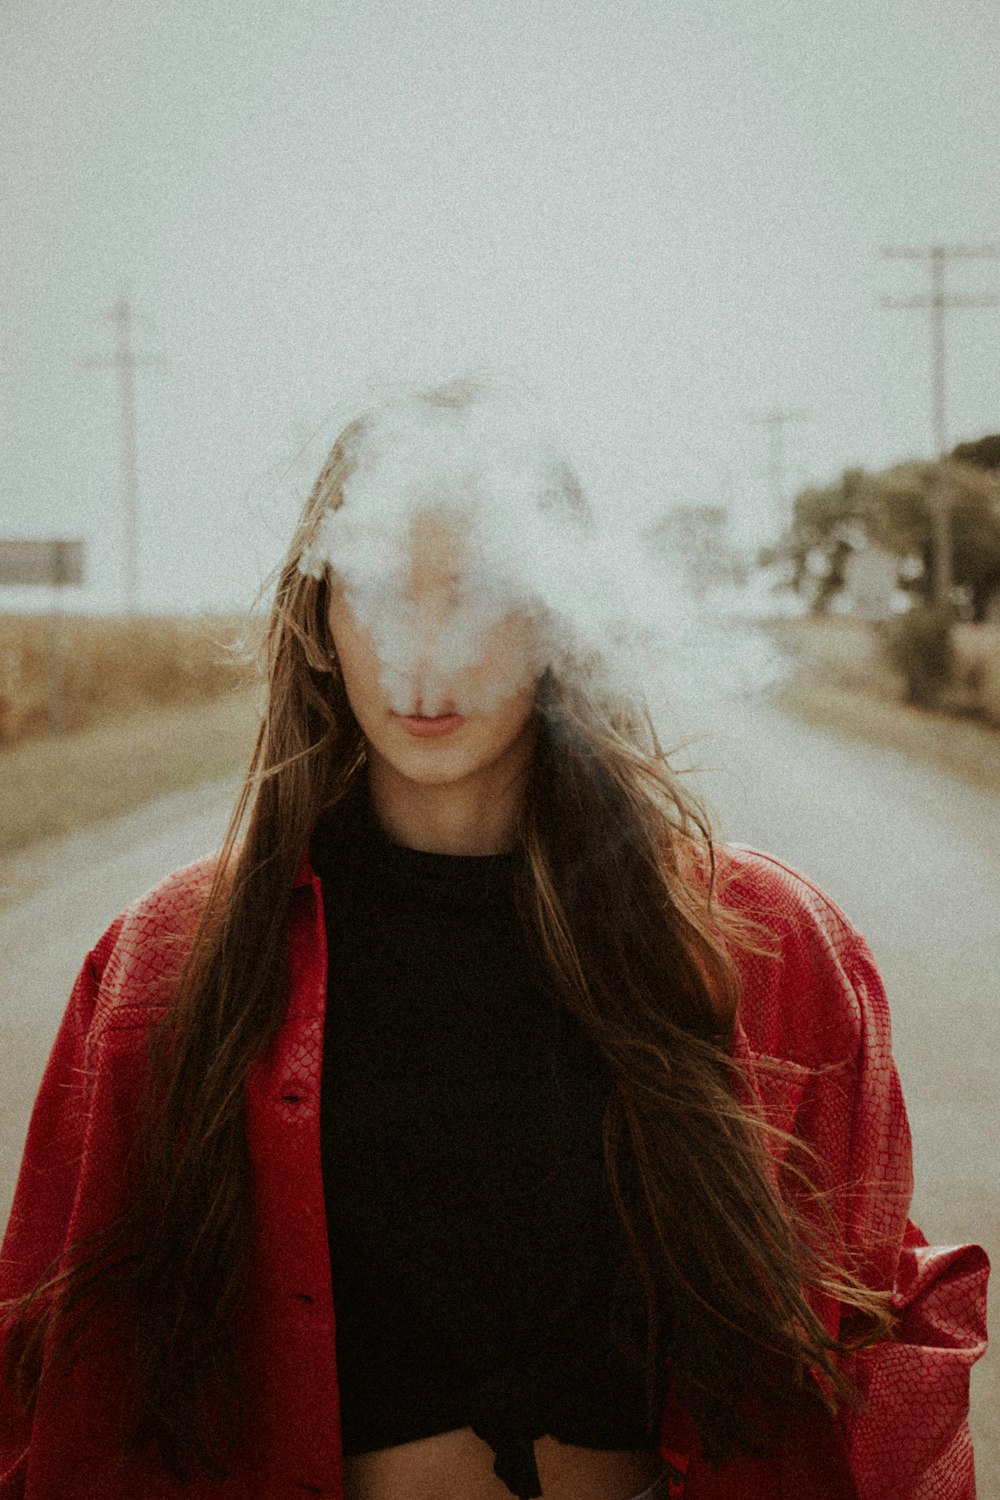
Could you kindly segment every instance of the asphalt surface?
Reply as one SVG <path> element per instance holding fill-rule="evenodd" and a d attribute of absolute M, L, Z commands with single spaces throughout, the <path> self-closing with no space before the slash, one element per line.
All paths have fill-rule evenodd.
<path fill-rule="evenodd" d="M 776 854 L 823 887 L 865 934 L 879 964 L 893 1008 L 894 1045 L 913 1132 L 916 1186 L 912 1215 L 934 1244 L 975 1241 L 986 1246 L 995 1267 L 1000 1259 L 1000 1141 L 997 1128 L 1000 1054 L 1000 798 L 977 792 L 892 750 L 880 750 L 795 721 L 770 708 L 740 706 L 730 701 L 710 716 L 656 714 L 665 743 L 696 734 L 685 755 L 726 839 Z M 6 1220 L 32 1099 L 75 974 L 85 954 L 118 911 L 174 868 L 220 844 L 236 785 L 227 781 L 177 795 L 114 823 L 34 852 L 7 874 L 9 907 L 0 914 L 0 1225 Z M 980 1500 L 1000 1500 L 1000 1357 L 991 1351 L 972 1371 L 972 1405 Z M 1000 1296 L 996 1274 L 991 1289 L 992 1327 L 997 1327 Z"/>

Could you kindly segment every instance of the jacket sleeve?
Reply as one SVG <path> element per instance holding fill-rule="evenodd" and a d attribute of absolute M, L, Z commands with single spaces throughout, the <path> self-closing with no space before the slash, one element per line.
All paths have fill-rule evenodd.
<path fill-rule="evenodd" d="M 6 1313 L 9 1304 L 33 1288 L 65 1246 L 85 1150 L 89 1110 L 88 1041 L 104 961 L 113 944 L 120 918 L 88 955 L 77 978 L 47 1062 L 33 1108 L 12 1206 L 0 1256 L 0 1313 Z M 9 1318 L 0 1315 L 0 1500 L 20 1500 L 24 1489 L 33 1420 L 22 1411 L 4 1376 L 3 1359 L 7 1346 Z"/>
<path fill-rule="evenodd" d="M 910 1130 L 897 1071 L 892 1056 L 888 1002 L 871 951 L 857 932 L 847 957 L 847 971 L 860 1007 L 861 1039 L 853 1098 L 850 1102 L 847 1243 L 862 1254 L 866 1281 L 889 1290 L 898 1320 L 895 1338 L 845 1358 L 842 1366 L 864 1395 L 866 1406 L 856 1413 L 842 1412 L 840 1419 L 851 1472 L 862 1500 L 975 1500 L 974 1464 L 968 1421 L 970 1369 L 986 1348 L 985 1308 L 989 1260 L 978 1244 L 933 1248 L 908 1217 L 913 1186 Z"/>

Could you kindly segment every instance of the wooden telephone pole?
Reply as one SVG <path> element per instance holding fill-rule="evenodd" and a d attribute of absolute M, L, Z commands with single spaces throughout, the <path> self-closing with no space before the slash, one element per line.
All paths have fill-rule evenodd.
<path fill-rule="evenodd" d="M 158 364 L 158 360 L 135 357 L 132 346 L 132 310 L 128 295 L 123 292 L 105 318 L 116 324 L 116 350 L 113 356 L 89 356 L 79 361 L 83 368 L 113 368 L 118 372 L 122 418 L 124 474 L 125 529 L 125 589 L 127 614 L 133 616 L 139 612 L 139 504 L 136 435 L 134 374 L 136 366 Z"/>
<path fill-rule="evenodd" d="M 931 315 L 932 391 L 932 415 L 934 442 L 938 460 L 938 479 L 932 504 L 932 571 L 933 595 L 936 606 L 950 616 L 954 584 L 952 534 L 950 519 L 950 499 L 945 461 L 947 456 L 945 321 L 945 311 L 959 309 L 1000 306 L 1000 295 L 989 293 L 980 295 L 944 294 L 946 260 L 953 258 L 1000 258 L 1000 245 L 946 247 L 939 244 L 925 248 L 882 247 L 882 255 L 889 258 L 930 260 L 931 290 L 929 295 L 904 298 L 883 298 L 883 305 L 895 308 L 928 309 Z"/>
<path fill-rule="evenodd" d="M 809 411 L 774 408 L 764 413 L 750 416 L 748 420 L 754 423 L 766 425 L 769 429 L 769 462 L 772 494 L 773 520 L 776 535 L 780 535 L 789 518 L 786 513 L 784 427 L 787 422 L 810 419 L 811 415 Z"/>

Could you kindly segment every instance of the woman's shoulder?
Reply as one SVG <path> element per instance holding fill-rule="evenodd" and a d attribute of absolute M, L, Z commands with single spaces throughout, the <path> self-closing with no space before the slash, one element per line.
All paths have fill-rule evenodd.
<path fill-rule="evenodd" d="M 143 1024 L 168 1001 L 171 989 L 192 941 L 212 886 L 220 857 L 215 852 L 176 869 L 128 905 L 109 926 L 87 958 L 97 989 L 94 1023 L 98 1029 L 106 1025 Z"/>
<path fill-rule="evenodd" d="M 801 931 L 816 928 L 836 943 L 850 943 L 859 933 L 847 913 L 817 881 L 777 855 L 746 845 L 715 841 L 720 899 L 750 915 L 772 921 L 781 929 Z"/>
<path fill-rule="evenodd" d="M 199 916 L 209 892 L 218 866 L 219 855 L 214 851 L 174 870 L 127 906 L 121 914 L 122 925 L 138 931 L 156 932 L 169 928 L 182 927 Z"/>
<path fill-rule="evenodd" d="M 741 1017 L 752 1045 L 761 1051 L 808 1063 L 854 1054 L 866 1019 L 863 1006 L 886 1003 L 868 942 L 843 909 L 819 883 L 778 856 L 744 845 L 716 844 L 718 905 L 728 912 L 755 925 L 766 940 L 758 945 L 737 945 L 735 955 L 742 977 Z"/>
<path fill-rule="evenodd" d="M 682 846 L 685 857 L 681 865 L 686 879 L 704 894 L 714 867 L 713 903 L 736 916 L 761 923 L 779 937 L 816 935 L 837 946 L 849 946 L 861 935 L 841 906 L 813 879 L 779 856 L 745 845 L 713 838 L 710 851 L 704 840 L 692 841 Z"/>

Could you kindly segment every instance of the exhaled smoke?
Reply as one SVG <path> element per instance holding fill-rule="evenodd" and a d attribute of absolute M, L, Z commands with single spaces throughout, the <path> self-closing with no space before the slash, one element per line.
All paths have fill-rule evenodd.
<path fill-rule="evenodd" d="M 592 690 L 638 701 L 648 695 L 673 698 L 683 685 L 719 677 L 719 637 L 693 609 L 661 558 L 650 556 L 634 527 L 593 513 L 572 469 L 523 400 L 500 388 L 467 381 L 453 400 L 439 392 L 397 391 L 373 407 L 348 451 L 350 471 L 343 487 L 343 504 L 325 512 L 313 543 L 299 562 L 302 571 L 318 578 L 326 568 L 340 584 L 354 620 L 373 638 L 388 701 L 398 713 L 450 699 L 462 713 L 488 712 L 549 665 L 558 676 L 582 678 Z M 415 536 L 430 518 L 436 524 L 442 587 L 412 588 Z M 495 630 L 516 616 L 518 649 L 492 653 L 489 676 L 476 672 Z"/>

